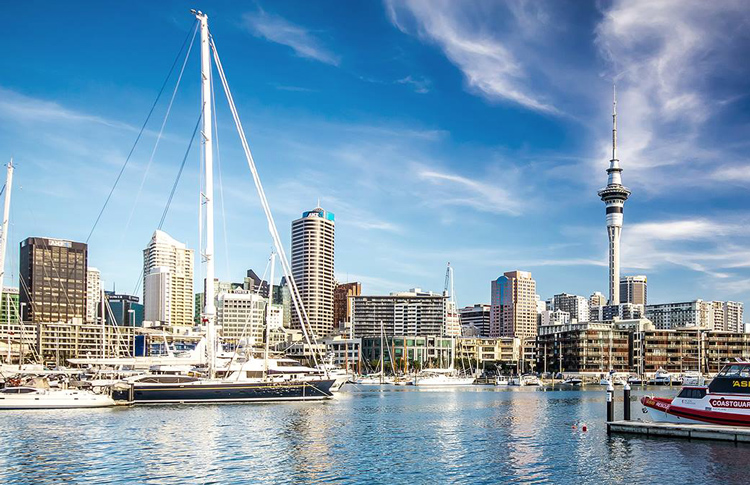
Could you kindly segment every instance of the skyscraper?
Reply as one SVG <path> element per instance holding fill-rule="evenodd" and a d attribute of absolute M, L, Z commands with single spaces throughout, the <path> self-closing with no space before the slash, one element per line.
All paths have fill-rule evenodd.
<path fill-rule="evenodd" d="M 175 326 L 192 326 L 194 313 L 193 276 L 193 251 L 186 248 L 186 245 L 177 241 L 163 231 L 157 230 L 153 235 L 147 247 L 143 252 L 144 258 L 143 272 L 144 276 L 144 303 L 145 320 L 159 322 L 166 325 Z"/>
<path fill-rule="evenodd" d="M 505 274 L 492 282 L 490 325 L 491 337 L 516 337 L 521 338 L 537 336 L 537 320 L 536 285 L 529 272 L 521 271 L 506 272 Z"/>
<path fill-rule="evenodd" d="M 86 319 L 86 323 L 95 323 L 98 317 L 101 300 L 101 283 L 100 270 L 90 267 L 87 270 L 87 277 L 86 282 L 87 286 Z"/>
<path fill-rule="evenodd" d="M 23 321 L 35 323 L 83 323 L 86 311 L 87 244 L 57 239 L 30 237 L 22 242 L 20 248 L 20 303 L 23 310 Z"/>
<path fill-rule="evenodd" d="M 326 211 L 319 206 L 310 211 L 303 212 L 302 217 L 292 222 L 292 274 L 310 323 L 310 329 L 318 338 L 330 335 L 334 329 L 334 250 L 335 218 L 333 213 Z M 291 328 L 301 328 L 301 323 L 293 306 Z"/>
<path fill-rule="evenodd" d="M 343 328 L 351 323 L 351 302 L 350 297 L 361 295 L 361 283 L 357 282 L 351 282 L 353 283 L 336 284 L 334 291 L 334 324 L 338 327 Z"/>
<path fill-rule="evenodd" d="M 612 157 L 608 171 L 608 183 L 606 187 L 598 191 L 599 196 L 606 206 L 606 219 L 609 244 L 609 305 L 616 305 L 620 303 L 619 287 L 620 275 L 620 240 L 623 222 L 623 207 L 631 192 L 622 185 L 620 161 L 617 157 L 617 128 L 616 95 L 613 99 Z"/>
<path fill-rule="evenodd" d="M 570 319 L 574 319 L 579 322 L 585 322 L 589 321 L 590 314 L 589 307 L 589 302 L 587 298 L 582 296 L 564 293 L 560 294 L 554 295 L 553 300 L 553 309 L 562 311 L 568 313 Z"/>
<path fill-rule="evenodd" d="M 620 278 L 620 288 L 619 303 L 629 303 L 647 305 L 647 277 L 644 275 L 639 275 L 637 276 L 625 276 Z"/>

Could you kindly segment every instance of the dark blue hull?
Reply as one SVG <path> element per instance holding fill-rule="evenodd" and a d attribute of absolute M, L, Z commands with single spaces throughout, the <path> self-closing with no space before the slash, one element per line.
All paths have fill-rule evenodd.
<path fill-rule="evenodd" d="M 323 381 L 267 382 L 252 383 L 211 381 L 207 382 L 181 383 L 147 384 L 137 382 L 132 385 L 132 389 L 120 389 L 113 391 L 113 397 L 117 402 L 132 404 L 170 404 L 193 403 L 227 403 L 293 401 L 320 400 L 332 397 L 331 388 L 334 380 L 321 380 Z"/>

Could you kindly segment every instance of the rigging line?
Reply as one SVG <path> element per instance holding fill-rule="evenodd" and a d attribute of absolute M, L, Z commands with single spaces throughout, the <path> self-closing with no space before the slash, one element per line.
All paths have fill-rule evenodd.
<path fill-rule="evenodd" d="M 211 89 L 212 103 L 214 107 L 213 111 L 214 133 L 216 141 L 215 145 L 218 173 L 219 187 L 219 191 L 221 206 L 223 235 L 223 239 L 225 254 L 226 277 L 230 279 L 230 264 L 228 246 L 228 240 L 226 220 L 226 214 L 223 188 L 222 169 L 221 164 L 219 134 L 217 119 L 214 87 L 214 83 L 212 81 L 210 85 Z"/>
<path fill-rule="evenodd" d="M 301 299 L 299 290 L 295 281 L 275 224 L 262 184 L 239 117 L 215 44 L 211 38 L 211 45 L 215 62 L 235 124 L 256 189 L 267 219 L 267 224 L 277 250 L 284 274 L 289 283 L 294 307 L 301 324 L 301 328 L 306 342 L 311 351 L 315 365 L 317 366 L 318 360 L 313 343 L 317 345 L 316 337 L 310 325 L 310 321 Z M 310 326 L 310 333 L 306 328 Z"/>
<path fill-rule="evenodd" d="M 119 172 L 102 208 L 99 213 L 85 242 L 88 243 L 102 216 L 114 192 L 144 131 L 147 124 L 150 119 L 169 80 L 190 36 L 190 30 L 184 40 L 182 45 L 172 64 L 166 77 L 163 82 L 161 87 L 134 142 L 128 154 L 124 163 Z M 197 19 L 193 35 L 194 37 L 198 27 Z"/>
<path fill-rule="evenodd" d="M 194 40 L 197 33 L 197 24 L 193 34 L 193 38 L 190 43 L 184 60 L 181 67 L 180 71 L 162 123 L 154 146 L 147 165 L 141 180 L 140 186 L 133 203 L 130 214 L 124 228 L 122 235 L 123 239 L 127 232 L 139 200 L 143 190 L 144 185 L 152 164 L 170 114 L 178 90 L 188 61 L 194 44 Z"/>
<path fill-rule="evenodd" d="M 181 163 L 180 167 L 168 198 L 157 229 L 161 230 L 165 221 L 167 215 L 186 163 L 188 157 L 190 152 L 202 118 L 202 113 L 200 113 L 192 134 L 187 148 Z M 133 293 L 134 295 L 139 291 L 144 275 L 143 269 L 142 269 L 137 283 Z"/>

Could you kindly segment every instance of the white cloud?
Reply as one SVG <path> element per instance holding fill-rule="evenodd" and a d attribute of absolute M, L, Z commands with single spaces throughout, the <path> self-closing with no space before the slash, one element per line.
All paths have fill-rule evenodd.
<path fill-rule="evenodd" d="M 328 64 L 336 66 L 340 65 L 340 58 L 324 46 L 321 41 L 306 28 L 293 24 L 282 17 L 259 10 L 258 12 L 245 14 L 243 17 L 246 27 L 256 36 L 264 38 L 269 41 L 291 47 L 298 56 L 319 61 Z"/>
<path fill-rule="evenodd" d="M 647 0 L 618 0 L 606 5 L 602 12 L 603 16 L 595 31 L 596 41 L 602 55 L 611 64 L 610 78 L 617 81 L 619 115 L 620 155 L 625 171 L 625 182 L 653 193 L 679 187 L 715 184 L 722 174 L 706 177 L 717 163 L 731 157 L 722 144 L 710 142 L 710 121 L 727 107 L 720 99 L 738 99 L 733 93 L 721 92 L 733 76 L 742 75 L 731 66 L 746 58 L 742 42 L 736 42 L 750 19 L 750 11 L 744 1 L 711 2 L 676 0 L 651 1 Z M 663 179 L 668 170 L 671 183 L 666 189 Z M 679 164 L 682 170 L 676 171 L 671 167 Z M 610 141 L 601 145 L 603 153 Z M 721 73 L 721 82 L 717 83 L 717 73 Z"/>
<path fill-rule="evenodd" d="M 411 22 L 415 23 L 417 33 L 420 37 L 438 45 L 449 59 L 462 71 L 471 90 L 489 99 L 511 101 L 533 110 L 550 113 L 559 113 L 558 109 L 530 89 L 529 75 L 522 63 L 506 45 L 483 28 L 475 18 L 468 18 L 466 3 L 443 0 L 409 0 L 402 2 L 386 0 L 386 8 L 392 24 L 405 33 L 411 33 L 407 25 Z M 531 23 L 528 16 L 523 18 Z"/>
<path fill-rule="evenodd" d="M 498 183 L 494 184 L 483 182 L 449 172 L 419 166 L 416 173 L 418 178 L 425 181 L 438 190 L 429 199 L 429 203 L 435 206 L 465 206 L 483 212 L 498 214 L 520 215 L 521 211 L 521 206 L 519 199 Z"/>
<path fill-rule="evenodd" d="M 394 82 L 398 84 L 411 85 L 415 93 L 421 94 L 425 94 L 430 92 L 431 83 L 428 79 L 421 77 L 415 77 L 410 75 L 398 80 Z"/>

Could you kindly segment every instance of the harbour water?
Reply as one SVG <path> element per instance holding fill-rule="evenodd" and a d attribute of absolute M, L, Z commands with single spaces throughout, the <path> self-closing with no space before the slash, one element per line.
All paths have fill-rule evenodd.
<path fill-rule="evenodd" d="M 746 483 L 750 447 L 728 443 L 606 435 L 604 393 L 601 387 L 570 390 L 501 389 L 480 386 L 449 390 L 422 390 L 408 387 L 358 388 L 349 385 L 334 400 L 324 403 L 162 406 L 88 410 L 0 412 L 0 482 L 5 483 L 373 483 L 498 483 L 507 481 L 541 483 L 643 483 L 666 480 L 673 483 Z M 677 390 L 654 388 L 645 392 L 658 395 L 674 395 Z M 632 403 L 633 417 L 642 418 L 639 402 Z M 617 388 L 617 416 L 622 414 L 621 389 Z"/>

